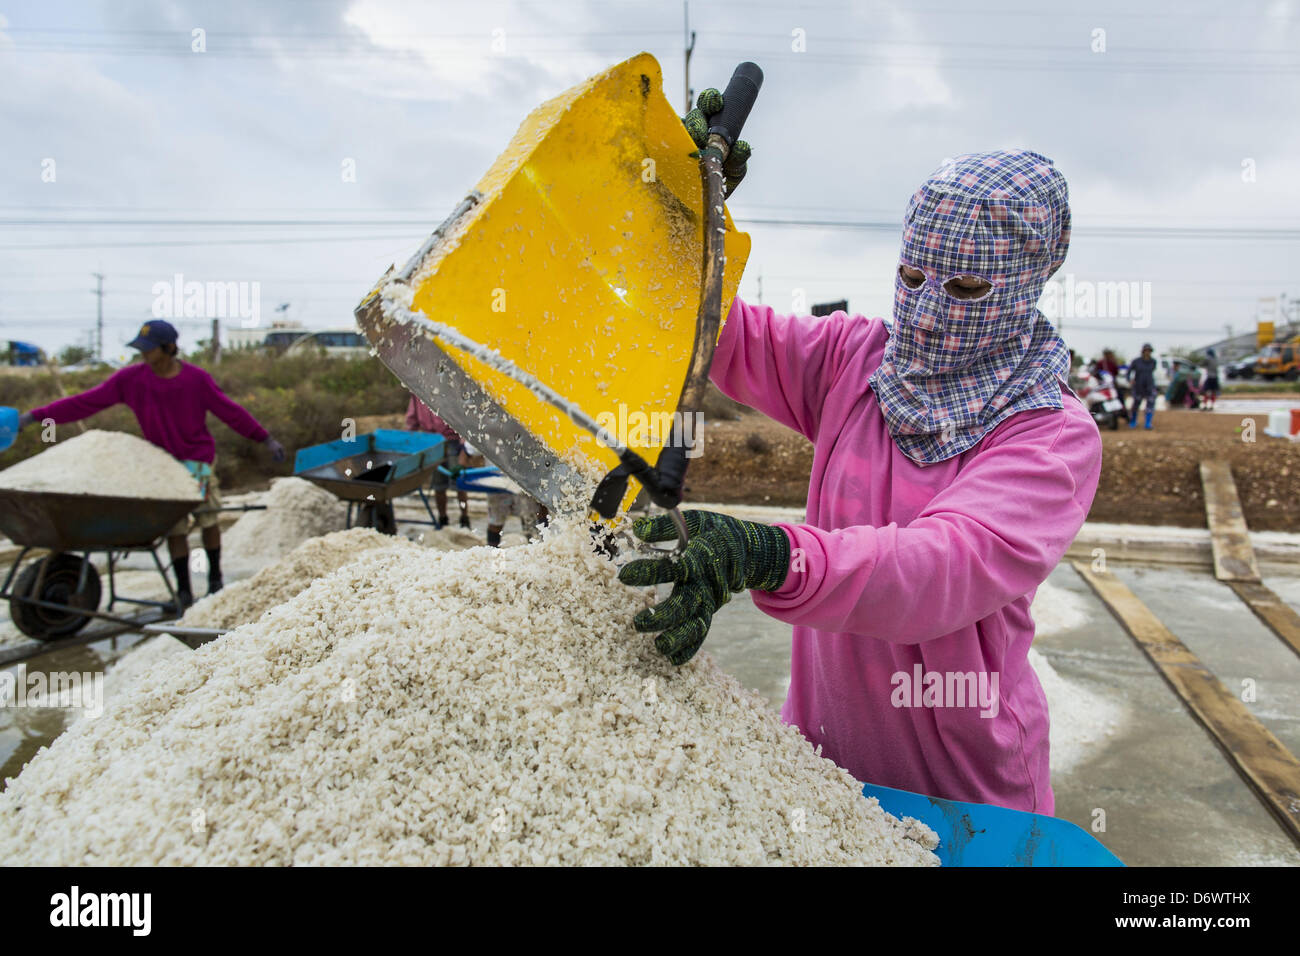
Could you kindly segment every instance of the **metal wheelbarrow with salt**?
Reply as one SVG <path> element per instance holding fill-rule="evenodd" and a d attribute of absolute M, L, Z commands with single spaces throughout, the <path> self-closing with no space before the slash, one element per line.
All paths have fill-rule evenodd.
<path fill-rule="evenodd" d="M 295 456 L 294 474 L 317 485 L 347 503 L 347 528 L 356 525 L 372 528 L 386 534 L 395 534 L 397 522 L 392 501 L 415 490 L 419 495 L 431 520 L 410 523 L 439 525 L 423 489 L 444 459 L 443 437 L 438 434 L 387 429 L 378 429 L 372 432 L 300 449 Z"/>
<path fill-rule="evenodd" d="M 0 586 L 0 599 L 8 600 L 11 619 L 21 632 L 44 643 L 72 637 L 94 619 L 106 620 L 119 626 L 110 633 L 96 633 L 94 639 L 139 628 L 142 619 L 111 613 L 118 602 L 155 609 L 156 619 L 174 616 L 177 596 L 156 551 L 167 531 L 196 506 L 195 500 L 161 500 L 0 489 L 0 530 L 21 549 Z M 170 597 L 165 601 L 126 597 L 116 591 L 115 568 L 123 553 L 148 551 Z M 98 551 L 106 555 L 109 599 L 106 611 L 99 611 L 103 584 L 90 556 Z M 19 648 L 25 657 L 42 649 Z M 37 549 L 48 551 L 42 556 L 32 556 Z"/>

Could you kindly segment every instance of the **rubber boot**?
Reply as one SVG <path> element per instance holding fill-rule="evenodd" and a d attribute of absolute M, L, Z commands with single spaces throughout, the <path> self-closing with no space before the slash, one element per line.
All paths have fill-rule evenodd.
<path fill-rule="evenodd" d="M 182 613 L 194 603 L 190 580 L 189 559 L 188 554 L 185 558 L 173 559 L 173 569 L 177 583 L 178 613 Z"/>
<path fill-rule="evenodd" d="M 206 549 L 209 564 L 208 577 L 208 595 L 221 591 L 224 585 L 220 562 L 221 548 Z"/>
<path fill-rule="evenodd" d="M 1129 428 L 1134 430 L 1137 426 L 1137 415 L 1136 411 L 1129 417 Z"/>
<path fill-rule="evenodd" d="M 1146 412 L 1144 426 L 1146 430 L 1151 430 L 1153 426 L 1152 424 L 1153 416 L 1153 410 L 1148 409 Z"/>

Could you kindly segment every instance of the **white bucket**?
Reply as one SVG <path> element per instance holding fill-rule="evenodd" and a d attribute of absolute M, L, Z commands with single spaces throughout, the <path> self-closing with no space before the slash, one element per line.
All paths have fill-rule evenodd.
<path fill-rule="evenodd" d="M 1274 437 L 1290 437 L 1291 411 L 1287 409 L 1275 409 L 1269 413 L 1268 424 L 1264 434 Z"/>

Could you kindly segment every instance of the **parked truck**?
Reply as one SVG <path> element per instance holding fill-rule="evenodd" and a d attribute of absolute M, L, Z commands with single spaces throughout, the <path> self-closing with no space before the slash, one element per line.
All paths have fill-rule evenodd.
<path fill-rule="evenodd" d="M 1271 380 L 1282 378 L 1293 381 L 1300 379 L 1300 335 L 1286 342 L 1275 342 L 1265 346 L 1255 365 L 1255 374 L 1263 378 Z"/>

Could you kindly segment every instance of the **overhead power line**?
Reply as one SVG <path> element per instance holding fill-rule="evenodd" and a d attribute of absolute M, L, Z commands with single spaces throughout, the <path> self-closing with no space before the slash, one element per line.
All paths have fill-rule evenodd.
<path fill-rule="evenodd" d="M 140 229 L 260 229 L 265 228 L 322 229 L 383 228 L 427 230 L 433 227 L 431 219 L 421 216 L 406 218 L 294 218 L 272 219 L 244 218 L 142 218 L 120 217 L 58 218 L 0 217 L 0 228 L 27 229 L 88 228 Z M 1267 241 L 1292 241 L 1300 239 L 1300 226 L 1225 226 L 1192 224 L 1164 226 L 1132 224 L 1078 223 L 1072 228 L 1075 234 L 1112 238 L 1210 239 Z M 899 220 L 763 216 L 747 216 L 742 213 L 734 216 L 736 222 L 751 225 L 802 228 L 844 229 L 896 233 L 902 228 Z M 278 237 L 274 239 L 228 238 L 177 240 L 176 244 L 225 244 L 241 242 L 318 242 L 406 238 L 406 233 L 394 235 L 355 237 Z M 87 246 L 142 244 L 131 240 L 91 243 Z M 73 248 L 82 247 L 60 245 L 29 248 Z"/>

